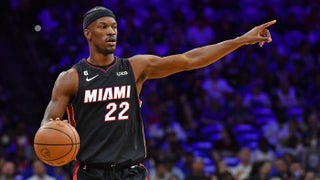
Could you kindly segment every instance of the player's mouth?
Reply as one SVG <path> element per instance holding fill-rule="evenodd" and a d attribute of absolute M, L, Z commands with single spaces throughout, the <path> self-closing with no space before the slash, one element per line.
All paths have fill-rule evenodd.
<path fill-rule="evenodd" d="M 116 45 L 116 39 L 114 38 L 109 38 L 104 41 L 109 45 L 114 46 Z"/>

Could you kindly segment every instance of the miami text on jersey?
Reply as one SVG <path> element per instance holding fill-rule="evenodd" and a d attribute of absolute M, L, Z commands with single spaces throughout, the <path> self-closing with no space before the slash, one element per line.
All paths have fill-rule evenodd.
<path fill-rule="evenodd" d="M 130 97 L 130 95 L 131 85 L 126 85 L 122 86 L 108 87 L 104 88 L 94 89 L 85 90 L 84 99 L 84 103 L 91 103 L 103 101 L 119 99 L 129 99 Z"/>

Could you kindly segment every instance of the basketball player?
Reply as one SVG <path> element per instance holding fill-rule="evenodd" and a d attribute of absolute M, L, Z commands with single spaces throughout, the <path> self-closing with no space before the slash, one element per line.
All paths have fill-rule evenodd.
<path fill-rule="evenodd" d="M 67 110 L 69 122 L 76 127 L 80 137 L 81 143 L 73 178 L 82 180 L 95 179 L 126 179 L 137 180 L 147 179 L 147 171 L 140 163 L 146 156 L 146 148 L 143 125 L 140 112 L 140 103 L 139 96 L 144 82 L 149 79 L 155 79 L 165 77 L 178 72 L 201 68 L 209 65 L 242 46 L 257 43 L 261 46 L 272 41 L 270 33 L 266 28 L 275 23 L 275 20 L 255 27 L 243 35 L 234 39 L 224 41 L 220 43 L 197 48 L 184 53 L 163 57 L 152 55 L 137 55 L 127 59 L 114 56 L 117 42 L 117 23 L 116 18 L 112 11 L 103 7 L 94 7 L 85 14 L 83 20 L 83 33 L 88 42 L 90 53 L 88 58 L 83 59 L 68 70 L 60 74 L 54 85 L 51 99 L 47 107 L 43 118 L 42 125 L 51 120 L 60 120 Z"/>

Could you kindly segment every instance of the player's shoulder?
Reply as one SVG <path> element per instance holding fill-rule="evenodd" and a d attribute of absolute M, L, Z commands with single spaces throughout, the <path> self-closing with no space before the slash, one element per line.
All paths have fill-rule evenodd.
<path fill-rule="evenodd" d="M 57 78 L 55 83 L 56 85 L 69 86 L 76 86 L 78 83 L 79 79 L 77 71 L 74 67 L 71 68 L 65 71 L 62 71 Z"/>
<path fill-rule="evenodd" d="M 58 79 L 66 79 L 73 78 L 78 76 L 77 70 L 73 67 L 69 69 L 61 72 L 60 73 L 58 77 Z"/>
<path fill-rule="evenodd" d="M 77 88 L 78 88 L 78 84 L 79 80 L 78 74 L 76 69 L 72 67 L 72 68 L 69 69 L 65 71 L 62 71 L 57 78 L 55 84 L 55 88 L 58 89 L 64 89 L 65 91 L 72 92 L 76 92 Z"/>

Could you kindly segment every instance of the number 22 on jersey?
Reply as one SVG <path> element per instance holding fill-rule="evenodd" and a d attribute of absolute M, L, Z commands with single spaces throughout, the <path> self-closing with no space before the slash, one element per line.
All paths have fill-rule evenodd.
<path fill-rule="evenodd" d="M 129 103 L 126 101 L 124 101 L 119 104 L 119 105 L 114 102 L 111 102 L 106 106 L 107 112 L 105 116 L 105 120 L 107 123 L 107 121 L 124 120 L 128 120 L 128 116 L 127 112 L 129 109 Z M 117 114 L 116 112 L 119 108 L 120 112 Z"/>

